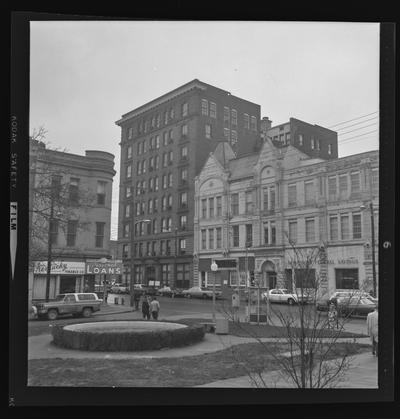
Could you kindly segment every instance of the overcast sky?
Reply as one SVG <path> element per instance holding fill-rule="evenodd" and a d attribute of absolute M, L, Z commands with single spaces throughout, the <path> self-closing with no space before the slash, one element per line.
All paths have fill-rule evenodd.
<path fill-rule="evenodd" d="M 235 95 L 261 105 L 261 115 L 270 117 L 274 125 L 286 122 L 292 117 L 337 130 L 339 134 L 339 157 L 378 149 L 379 107 L 379 23 L 215 22 L 163 22 L 41 21 L 31 23 L 31 53 L 30 130 L 43 126 L 49 131 L 46 139 L 51 146 L 65 148 L 72 153 L 83 154 L 87 148 L 103 150 L 114 153 L 117 173 L 114 179 L 112 222 L 112 239 L 117 239 L 120 128 L 114 124 L 123 114 L 195 78 L 226 90 Z"/>

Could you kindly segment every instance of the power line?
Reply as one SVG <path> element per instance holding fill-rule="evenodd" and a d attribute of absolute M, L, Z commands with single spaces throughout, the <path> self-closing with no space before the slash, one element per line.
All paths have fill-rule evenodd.
<path fill-rule="evenodd" d="M 352 130 L 338 134 L 341 136 L 341 135 L 345 135 L 349 133 L 363 129 L 369 127 L 374 126 L 377 124 L 376 123 L 370 124 L 362 127 L 356 128 Z"/>
<path fill-rule="evenodd" d="M 379 116 L 374 116 L 376 117 L 371 118 L 358 122 L 354 124 L 349 125 L 345 127 L 339 128 L 337 129 L 338 131 L 352 127 L 375 119 Z"/>
<path fill-rule="evenodd" d="M 373 130 L 362 134 L 347 138 L 341 141 L 339 141 L 341 144 L 347 141 L 348 140 L 355 138 L 361 137 L 370 133 L 372 133 L 378 131 L 377 129 L 375 130 Z"/>
<path fill-rule="evenodd" d="M 335 127 L 335 126 L 344 124 L 348 122 L 351 122 L 358 119 L 364 118 L 364 117 L 372 115 L 379 112 L 380 111 L 375 111 L 375 112 L 368 114 L 363 115 L 359 117 L 351 119 L 351 120 L 344 121 L 333 125 L 327 128 L 330 128 Z"/>
<path fill-rule="evenodd" d="M 345 144 L 341 143 L 341 144 L 345 145 L 349 143 L 362 141 L 366 140 L 377 139 L 377 137 L 375 136 L 368 136 L 366 137 L 365 137 L 353 139 L 350 140 L 345 142 Z M 379 139 L 378 142 L 379 144 Z"/>

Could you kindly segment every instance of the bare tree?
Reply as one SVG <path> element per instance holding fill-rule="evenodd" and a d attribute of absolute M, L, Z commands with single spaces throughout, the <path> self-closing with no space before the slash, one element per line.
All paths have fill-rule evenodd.
<path fill-rule="evenodd" d="M 325 263 L 326 254 L 324 248 L 302 249 L 291 243 L 291 253 L 288 263 L 293 273 L 293 293 L 297 303 L 290 310 L 282 311 L 269 304 L 263 308 L 267 316 L 269 326 L 276 326 L 278 336 L 272 340 L 265 341 L 248 325 L 241 323 L 236 323 L 236 327 L 260 344 L 263 351 L 269 354 L 279 369 L 281 376 L 295 387 L 300 388 L 327 388 L 334 387 L 343 379 L 346 372 L 351 367 L 352 355 L 355 351 L 354 341 L 349 340 L 338 349 L 344 327 L 351 314 L 350 310 L 343 310 L 347 314 L 342 317 L 336 317 L 334 327 L 325 313 L 317 310 L 317 301 L 326 296 L 324 282 L 317 273 L 316 265 Z M 272 385 L 266 382 L 260 369 L 247 367 L 247 374 L 255 387 L 266 387 Z M 233 314 L 225 303 L 220 310 L 233 322 Z M 271 386 L 276 387 L 276 382 Z"/>

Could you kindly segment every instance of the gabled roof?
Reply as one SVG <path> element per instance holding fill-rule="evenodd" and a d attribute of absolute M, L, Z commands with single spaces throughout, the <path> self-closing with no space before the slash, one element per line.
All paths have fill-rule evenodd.
<path fill-rule="evenodd" d="M 219 161 L 221 165 L 225 168 L 228 166 L 228 162 L 231 160 L 236 158 L 236 157 L 231 147 L 227 141 L 222 141 L 217 144 L 217 145 L 213 153 L 214 157 Z"/>
<path fill-rule="evenodd" d="M 230 179 L 234 179 L 251 176 L 253 175 L 254 167 L 257 163 L 259 156 L 258 152 L 253 154 L 249 155 L 229 161 Z"/>

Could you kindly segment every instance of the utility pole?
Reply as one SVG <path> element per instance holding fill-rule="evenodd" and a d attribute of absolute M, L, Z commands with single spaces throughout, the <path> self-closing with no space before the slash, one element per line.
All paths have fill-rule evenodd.
<path fill-rule="evenodd" d="M 51 190 L 50 207 L 50 215 L 48 229 L 48 237 L 47 258 L 47 262 L 46 285 L 46 290 L 45 297 L 47 303 L 49 300 L 50 283 L 51 273 L 52 251 L 52 230 L 51 232 L 52 223 L 54 215 L 54 204 L 53 185 Z"/>
<path fill-rule="evenodd" d="M 213 274 L 213 309 L 212 316 L 214 325 L 216 322 L 216 313 L 215 315 L 216 310 L 216 306 L 215 289 L 216 276 L 216 272 L 218 269 L 218 265 L 217 265 L 214 260 L 213 263 L 211 265 L 211 270 Z"/>
<path fill-rule="evenodd" d="M 372 249 L 372 262 L 373 282 L 373 288 L 374 298 L 378 297 L 377 296 L 377 285 L 376 276 L 375 255 L 375 231 L 373 205 L 372 200 L 370 204 L 371 228 L 372 240 L 371 239 Z"/>

